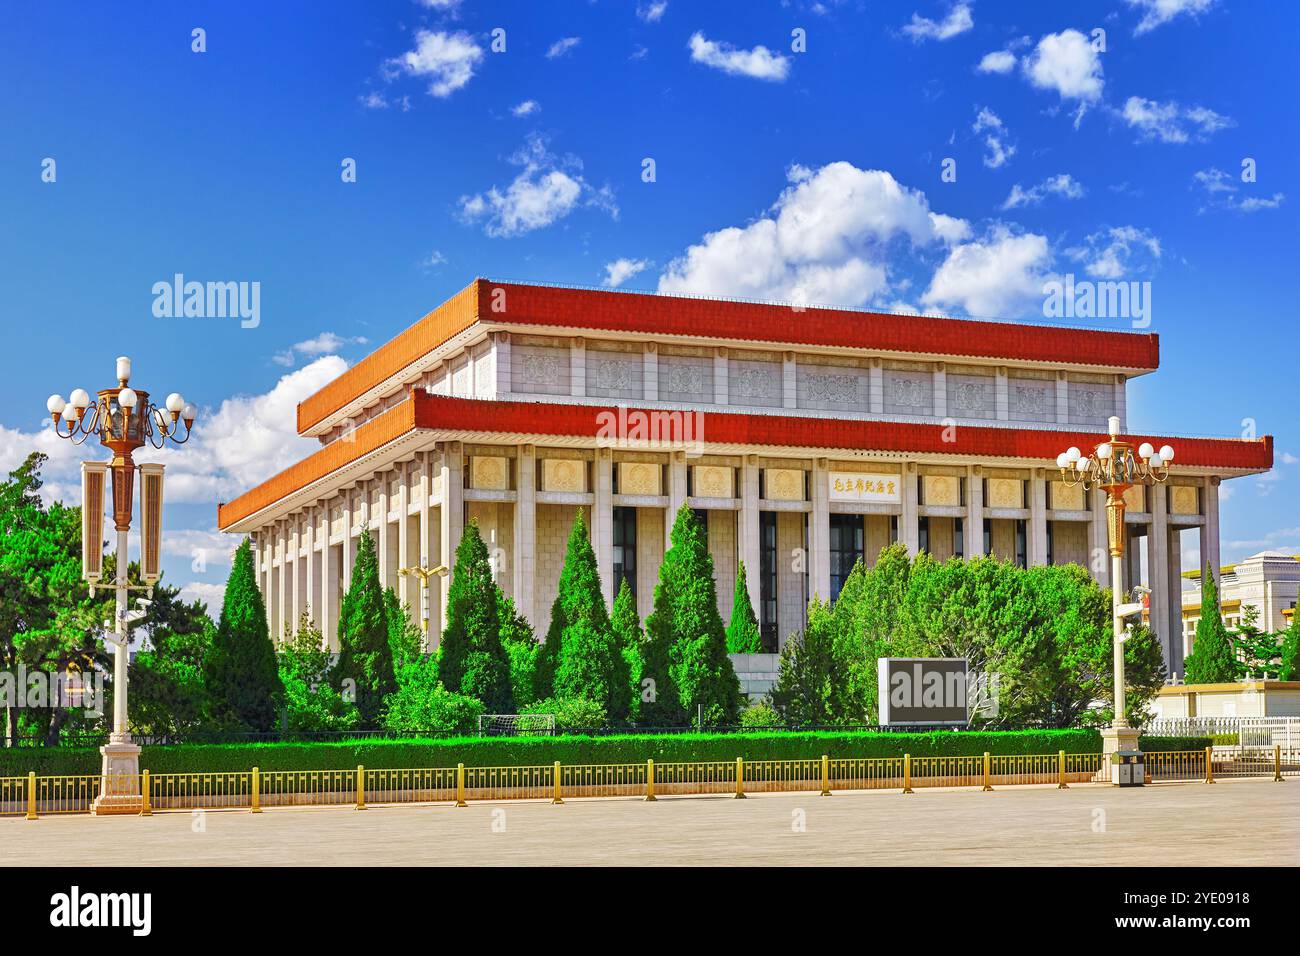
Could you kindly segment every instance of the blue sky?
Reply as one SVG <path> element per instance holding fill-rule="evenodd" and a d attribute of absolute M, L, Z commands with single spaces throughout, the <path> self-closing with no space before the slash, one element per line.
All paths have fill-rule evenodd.
<path fill-rule="evenodd" d="M 934 2 L 519 2 L 401 0 L 363 3 L 184 3 L 7 5 L 1 32 L 0 273 L 9 366 L 0 403 L 0 468 L 9 469 L 33 446 L 50 452 L 50 493 L 71 496 L 79 453 L 48 436 L 43 409 L 48 393 L 110 386 L 115 355 L 132 355 L 138 384 L 160 396 L 178 389 L 204 410 L 192 445 L 169 456 L 168 579 L 215 598 L 229 570 L 213 506 L 311 450 L 292 434 L 294 403 L 478 275 L 651 290 L 658 288 L 952 314 L 1042 319 L 1042 280 L 1065 274 L 1151 283 L 1151 328 L 1161 334 L 1163 369 L 1130 384 L 1130 426 L 1170 434 L 1239 436 L 1248 428 L 1277 436 L 1277 465 L 1269 477 L 1229 482 L 1222 512 L 1225 561 L 1269 547 L 1300 552 L 1300 419 L 1289 385 L 1295 360 L 1296 85 L 1292 49 L 1300 7 L 1226 0 L 1112 0 L 1096 3 Z M 155 318 L 152 285 L 179 273 L 196 280 L 260 282 L 260 322 L 252 329 L 231 318 Z M 356 182 L 342 181 L 344 160 L 356 161 Z M 1255 182 L 1242 182 L 1243 160 L 1254 160 Z"/>

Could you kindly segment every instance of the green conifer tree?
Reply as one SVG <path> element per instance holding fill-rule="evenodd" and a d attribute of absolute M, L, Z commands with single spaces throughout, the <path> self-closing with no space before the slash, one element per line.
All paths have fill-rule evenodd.
<path fill-rule="evenodd" d="M 727 648 L 729 653 L 739 653 L 748 654 L 761 652 L 761 635 L 759 625 L 751 602 L 747 584 L 747 576 L 745 564 L 741 561 L 738 568 L 733 599 L 732 617 L 727 629 Z"/>
<path fill-rule="evenodd" d="M 500 609 L 488 551 L 475 522 L 471 521 L 466 524 L 457 552 L 448 595 L 447 620 L 440 648 L 440 672 L 443 686 L 452 692 L 478 698 L 490 713 L 510 713 L 514 707 L 510 679 L 510 660 L 501 639 Z"/>
<path fill-rule="evenodd" d="M 640 719 L 640 695 L 643 664 L 642 655 L 644 640 L 644 633 L 636 608 L 635 598 L 626 578 L 621 583 L 611 614 L 611 622 L 625 663 L 630 695 L 629 718 L 634 721 Z"/>
<path fill-rule="evenodd" d="M 1294 609 L 1290 627 L 1283 637 L 1280 653 L 1281 663 L 1278 680 L 1289 681 L 1300 679 L 1300 606 Z"/>
<path fill-rule="evenodd" d="M 670 547 L 661 564 L 652 613 L 647 619 L 643 677 L 653 682 L 642 695 L 642 714 L 649 722 L 661 724 L 681 723 L 701 715 L 705 724 L 735 723 L 741 699 L 739 683 L 727 653 L 726 635 L 717 607 L 714 568 L 701 525 L 690 508 L 683 505 L 676 516 L 670 537 Z"/>
<path fill-rule="evenodd" d="M 1221 617 L 1217 584 L 1208 564 L 1203 575 L 1201 616 L 1197 623 L 1192 653 L 1188 654 L 1184 662 L 1186 683 L 1192 684 L 1232 682 L 1241 674 L 1241 666 L 1237 660 L 1231 639 Z"/>
<path fill-rule="evenodd" d="M 257 585 L 250 540 L 245 539 L 236 550 L 224 597 L 222 610 L 210 652 L 204 660 L 204 678 L 213 710 L 213 724 L 224 729 L 266 732 L 276 727 L 283 694 L 274 647 L 269 636 L 266 608 Z"/>
<path fill-rule="evenodd" d="M 348 588 L 341 605 L 338 626 L 339 658 L 332 678 L 342 693 L 354 692 L 361 728 L 370 729 L 381 727 L 385 698 L 397 691 L 393 652 L 390 640 L 390 615 L 379 580 L 376 548 L 368 529 L 362 530 Z"/>

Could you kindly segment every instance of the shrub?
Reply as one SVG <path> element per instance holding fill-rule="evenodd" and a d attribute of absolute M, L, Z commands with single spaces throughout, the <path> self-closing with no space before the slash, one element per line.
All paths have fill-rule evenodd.
<path fill-rule="evenodd" d="M 358 727 L 359 717 L 355 704 L 345 699 L 330 683 L 333 669 L 331 653 L 323 649 L 323 636 L 304 613 L 300 617 L 295 634 L 282 648 L 278 656 L 279 675 L 285 691 L 283 727 L 288 730 L 304 732 L 350 730 Z"/>
<path fill-rule="evenodd" d="M 741 710 L 739 717 L 741 727 L 749 729 L 774 728 L 782 725 L 781 716 L 765 699 L 751 705 Z"/>
<path fill-rule="evenodd" d="M 477 730 L 479 718 L 484 712 L 483 705 L 478 699 L 446 690 L 439 682 L 437 658 L 431 656 L 422 660 L 412 661 L 402 666 L 398 673 L 399 690 L 388 698 L 384 722 L 386 729 L 400 732 L 441 731 L 473 732 Z"/>
<path fill-rule="evenodd" d="M 520 714 L 554 714 L 556 729 L 593 729 L 606 726 L 608 719 L 607 712 L 599 703 L 582 697 L 552 697 L 537 702 L 520 710 Z"/>

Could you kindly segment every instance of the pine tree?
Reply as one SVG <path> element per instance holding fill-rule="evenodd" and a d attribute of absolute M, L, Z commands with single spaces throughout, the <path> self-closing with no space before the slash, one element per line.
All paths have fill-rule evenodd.
<path fill-rule="evenodd" d="M 423 639 L 420 628 L 411 619 L 407 607 L 402 604 L 393 588 L 389 587 L 384 589 L 384 604 L 389 640 L 395 673 L 406 664 L 422 657 Z"/>
<path fill-rule="evenodd" d="M 640 718 L 640 689 L 643 665 L 642 654 L 644 639 L 644 633 L 636 608 L 635 598 L 625 577 L 621 583 L 611 614 L 611 622 L 625 663 L 630 695 L 629 718 L 635 721 Z"/>
<path fill-rule="evenodd" d="M 1239 675 L 1240 669 L 1231 640 L 1220 614 L 1218 588 L 1210 568 L 1207 564 L 1203 575 L 1201 617 L 1197 622 L 1192 653 L 1188 654 L 1185 660 L 1185 683 L 1190 684 L 1219 683 L 1235 681 Z"/>
<path fill-rule="evenodd" d="M 1280 651 L 1281 663 L 1278 680 L 1287 681 L 1300 679 L 1300 604 L 1293 612 L 1291 625 L 1283 638 Z"/>
<path fill-rule="evenodd" d="M 802 633 L 793 635 L 787 640 L 781 651 L 777 681 L 770 694 L 770 701 L 785 725 L 792 727 L 816 726 L 832 723 L 836 717 L 837 682 L 841 680 L 839 663 L 835 653 L 834 621 L 831 608 L 815 597 L 809 607 L 808 624 Z"/>
<path fill-rule="evenodd" d="M 761 633 L 748 590 L 745 563 L 740 561 L 734 590 L 732 617 L 727 629 L 727 648 L 729 653 L 737 653 L 748 654 L 761 652 Z"/>
<path fill-rule="evenodd" d="M 550 696 L 579 698 L 602 704 L 611 719 L 621 721 L 628 717 L 631 691 L 626 663 L 610 620 L 601 586 L 599 570 L 588 534 L 583 512 L 579 509 L 572 525 L 544 649 L 543 679 L 550 687 Z"/>
<path fill-rule="evenodd" d="M 474 520 L 466 524 L 457 552 L 448 594 L 447 621 L 440 647 L 440 674 L 444 687 L 452 692 L 478 698 L 491 713 L 510 713 L 514 708 L 510 679 L 510 661 L 502 642 L 500 613 L 489 553 Z"/>
<path fill-rule="evenodd" d="M 225 593 L 222 610 L 210 653 L 204 660 L 204 677 L 213 710 L 213 724 L 226 729 L 264 732 L 275 729 L 283 694 L 275 652 L 269 634 L 265 604 L 257 586 L 250 540 L 245 539 L 236 550 Z"/>
<path fill-rule="evenodd" d="M 362 530 L 348 588 L 341 605 L 338 626 L 339 657 L 333 678 L 338 688 L 353 690 L 361 726 L 369 730 L 381 726 L 385 698 L 397 691 L 392 645 L 390 641 L 390 616 L 379 580 L 377 556 L 373 539 L 367 528 Z"/>
<path fill-rule="evenodd" d="M 727 653 L 726 635 L 717 607 L 713 562 L 705 542 L 704 531 L 691 509 L 683 505 L 676 516 L 670 538 L 670 547 L 661 565 L 654 596 L 654 608 L 647 619 L 643 677 L 654 682 L 642 701 L 642 714 L 652 723 L 677 725 L 701 713 L 706 724 L 734 723 L 741 703 L 739 683 Z"/>

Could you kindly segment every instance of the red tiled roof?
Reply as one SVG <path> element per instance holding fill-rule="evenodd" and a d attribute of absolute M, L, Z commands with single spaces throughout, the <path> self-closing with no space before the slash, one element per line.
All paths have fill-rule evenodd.
<path fill-rule="evenodd" d="M 1159 367 L 1159 343 L 1157 334 L 1091 330 L 1000 322 L 903 315 L 722 300 L 492 282 L 480 278 L 298 406 L 298 429 L 304 432 L 479 320 L 506 324 L 752 342 L 758 345 L 799 345 L 1086 366 L 1146 371 Z"/>
<path fill-rule="evenodd" d="M 416 389 L 408 399 L 358 428 L 351 442 L 336 441 L 218 510 L 218 526 L 224 529 L 415 429 L 447 432 L 593 438 L 608 431 L 609 415 L 619 416 L 617 407 L 550 403 L 486 401 L 433 395 Z M 1050 461 L 1071 444 L 1086 450 L 1104 439 L 1102 432 L 1062 431 L 964 425 L 949 429 L 940 424 L 908 423 L 703 411 L 700 438 L 705 444 L 933 454 Z M 1141 434 L 1126 436 L 1136 442 L 1169 443 L 1177 449 L 1177 466 L 1259 471 L 1272 468 L 1273 440 L 1270 435 L 1254 440 L 1165 437 Z"/>

